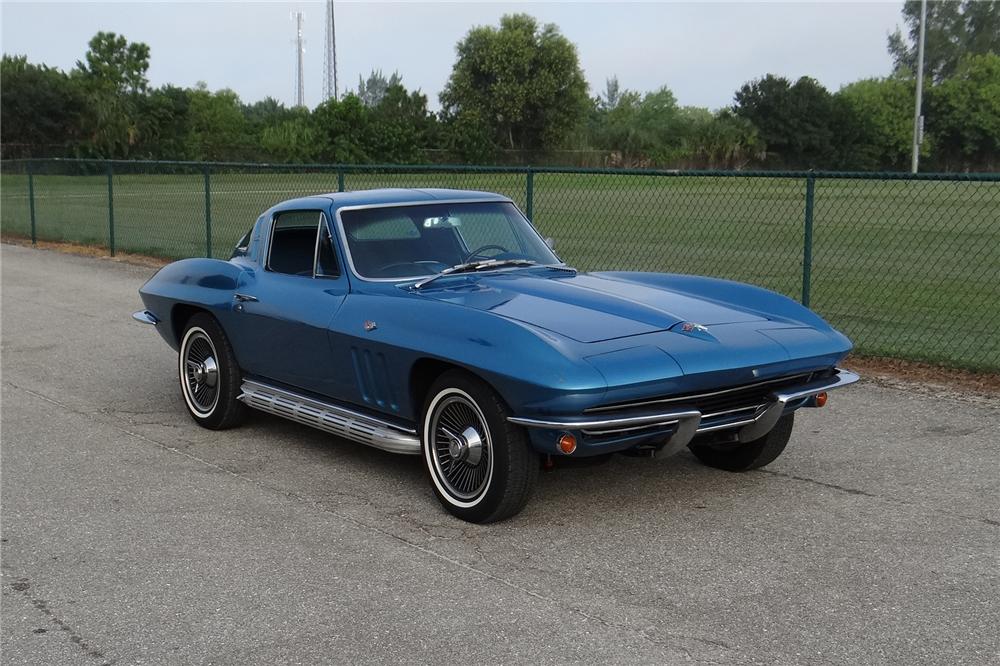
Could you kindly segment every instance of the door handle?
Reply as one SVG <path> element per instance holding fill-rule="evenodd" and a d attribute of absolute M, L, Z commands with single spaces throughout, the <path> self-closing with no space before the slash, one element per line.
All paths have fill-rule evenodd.
<path fill-rule="evenodd" d="M 259 300 L 257 297 L 250 295 L 235 293 L 234 298 L 236 301 L 241 303 L 246 302 L 258 302 Z"/>

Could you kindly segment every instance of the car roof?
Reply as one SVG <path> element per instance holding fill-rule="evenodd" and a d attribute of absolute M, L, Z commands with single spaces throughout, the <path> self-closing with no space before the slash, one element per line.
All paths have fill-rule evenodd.
<path fill-rule="evenodd" d="M 310 207 L 327 206 L 332 201 L 334 210 L 345 207 L 416 203 L 430 203 L 443 200 L 508 201 L 509 197 L 491 192 L 438 188 L 383 188 L 377 189 L 327 193 L 287 200 L 273 207 L 273 211 Z"/>

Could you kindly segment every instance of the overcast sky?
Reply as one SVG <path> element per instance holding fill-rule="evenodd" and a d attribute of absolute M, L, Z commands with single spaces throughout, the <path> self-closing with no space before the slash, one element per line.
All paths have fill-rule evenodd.
<path fill-rule="evenodd" d="M 626 4 L 622 3 L 370 3 L 336 2 L 338 61 L 341 89 L 357 87 L 358 77 L 374 68 L 399 72 L 406 87 L 422 89 L 434 110 L 455 58 L 455 45 L 473 25 L 497 24 L 501 14 L 518 11 L 530 13 L 543 22 L 554 22 L 576 46 L 593 95 L 603 90 L 606 77 L 617 74 L 622 86 L 645 91 L 667 84 L 682 104 L 716 108 L 730 104 L 735 90 L 746 81 L 770 72 L 793 78 L 809 74 L 832 90 L 860 78 L 887 75 L 891 65 L 886 49 L 886 35 L 900 23 L 901 2 L 691 3 Z M 2 52 L 27 55 L 29 60 L 68 69 L 84 56 L 89 38 L 99 30 L 111 30 L 151 46 L 150 82 L 155 86 L 168 83 L 189 87 L 202 80 L 212 89 L 233 88 L 245 102 L 271 95 L 289 105 L 295 95 L 295 28 L 289 14 L 296 9 L 305 12 L 306 103 L 311 107 L 322 101 L 324 2 L 7 2 L 2 2 Z"/>

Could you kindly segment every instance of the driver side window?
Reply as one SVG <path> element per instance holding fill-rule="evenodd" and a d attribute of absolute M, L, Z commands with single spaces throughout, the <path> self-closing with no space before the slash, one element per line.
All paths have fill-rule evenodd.
<path fill-rule="evenodd" d="M 324 214 L 318 211 L 288 211 L 277 215 L 272 226 L 267 265 L 268 270 L 279 273 L 311 277 L 335 277 L 340 273 Z"/>

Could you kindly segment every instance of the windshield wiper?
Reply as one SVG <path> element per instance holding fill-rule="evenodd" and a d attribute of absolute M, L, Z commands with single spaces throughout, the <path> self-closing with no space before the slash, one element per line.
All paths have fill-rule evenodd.
<path fill-rule="evenodd" d="M 509 266 L 531 266 L 537 263 L 533 261 L 524 259 L 493 259 L 457 264 L 413 285 L 413 289 L 419 289 L 439 278 L 454 274 L 474 272 L 486 269 L 491 269 Z"/>

